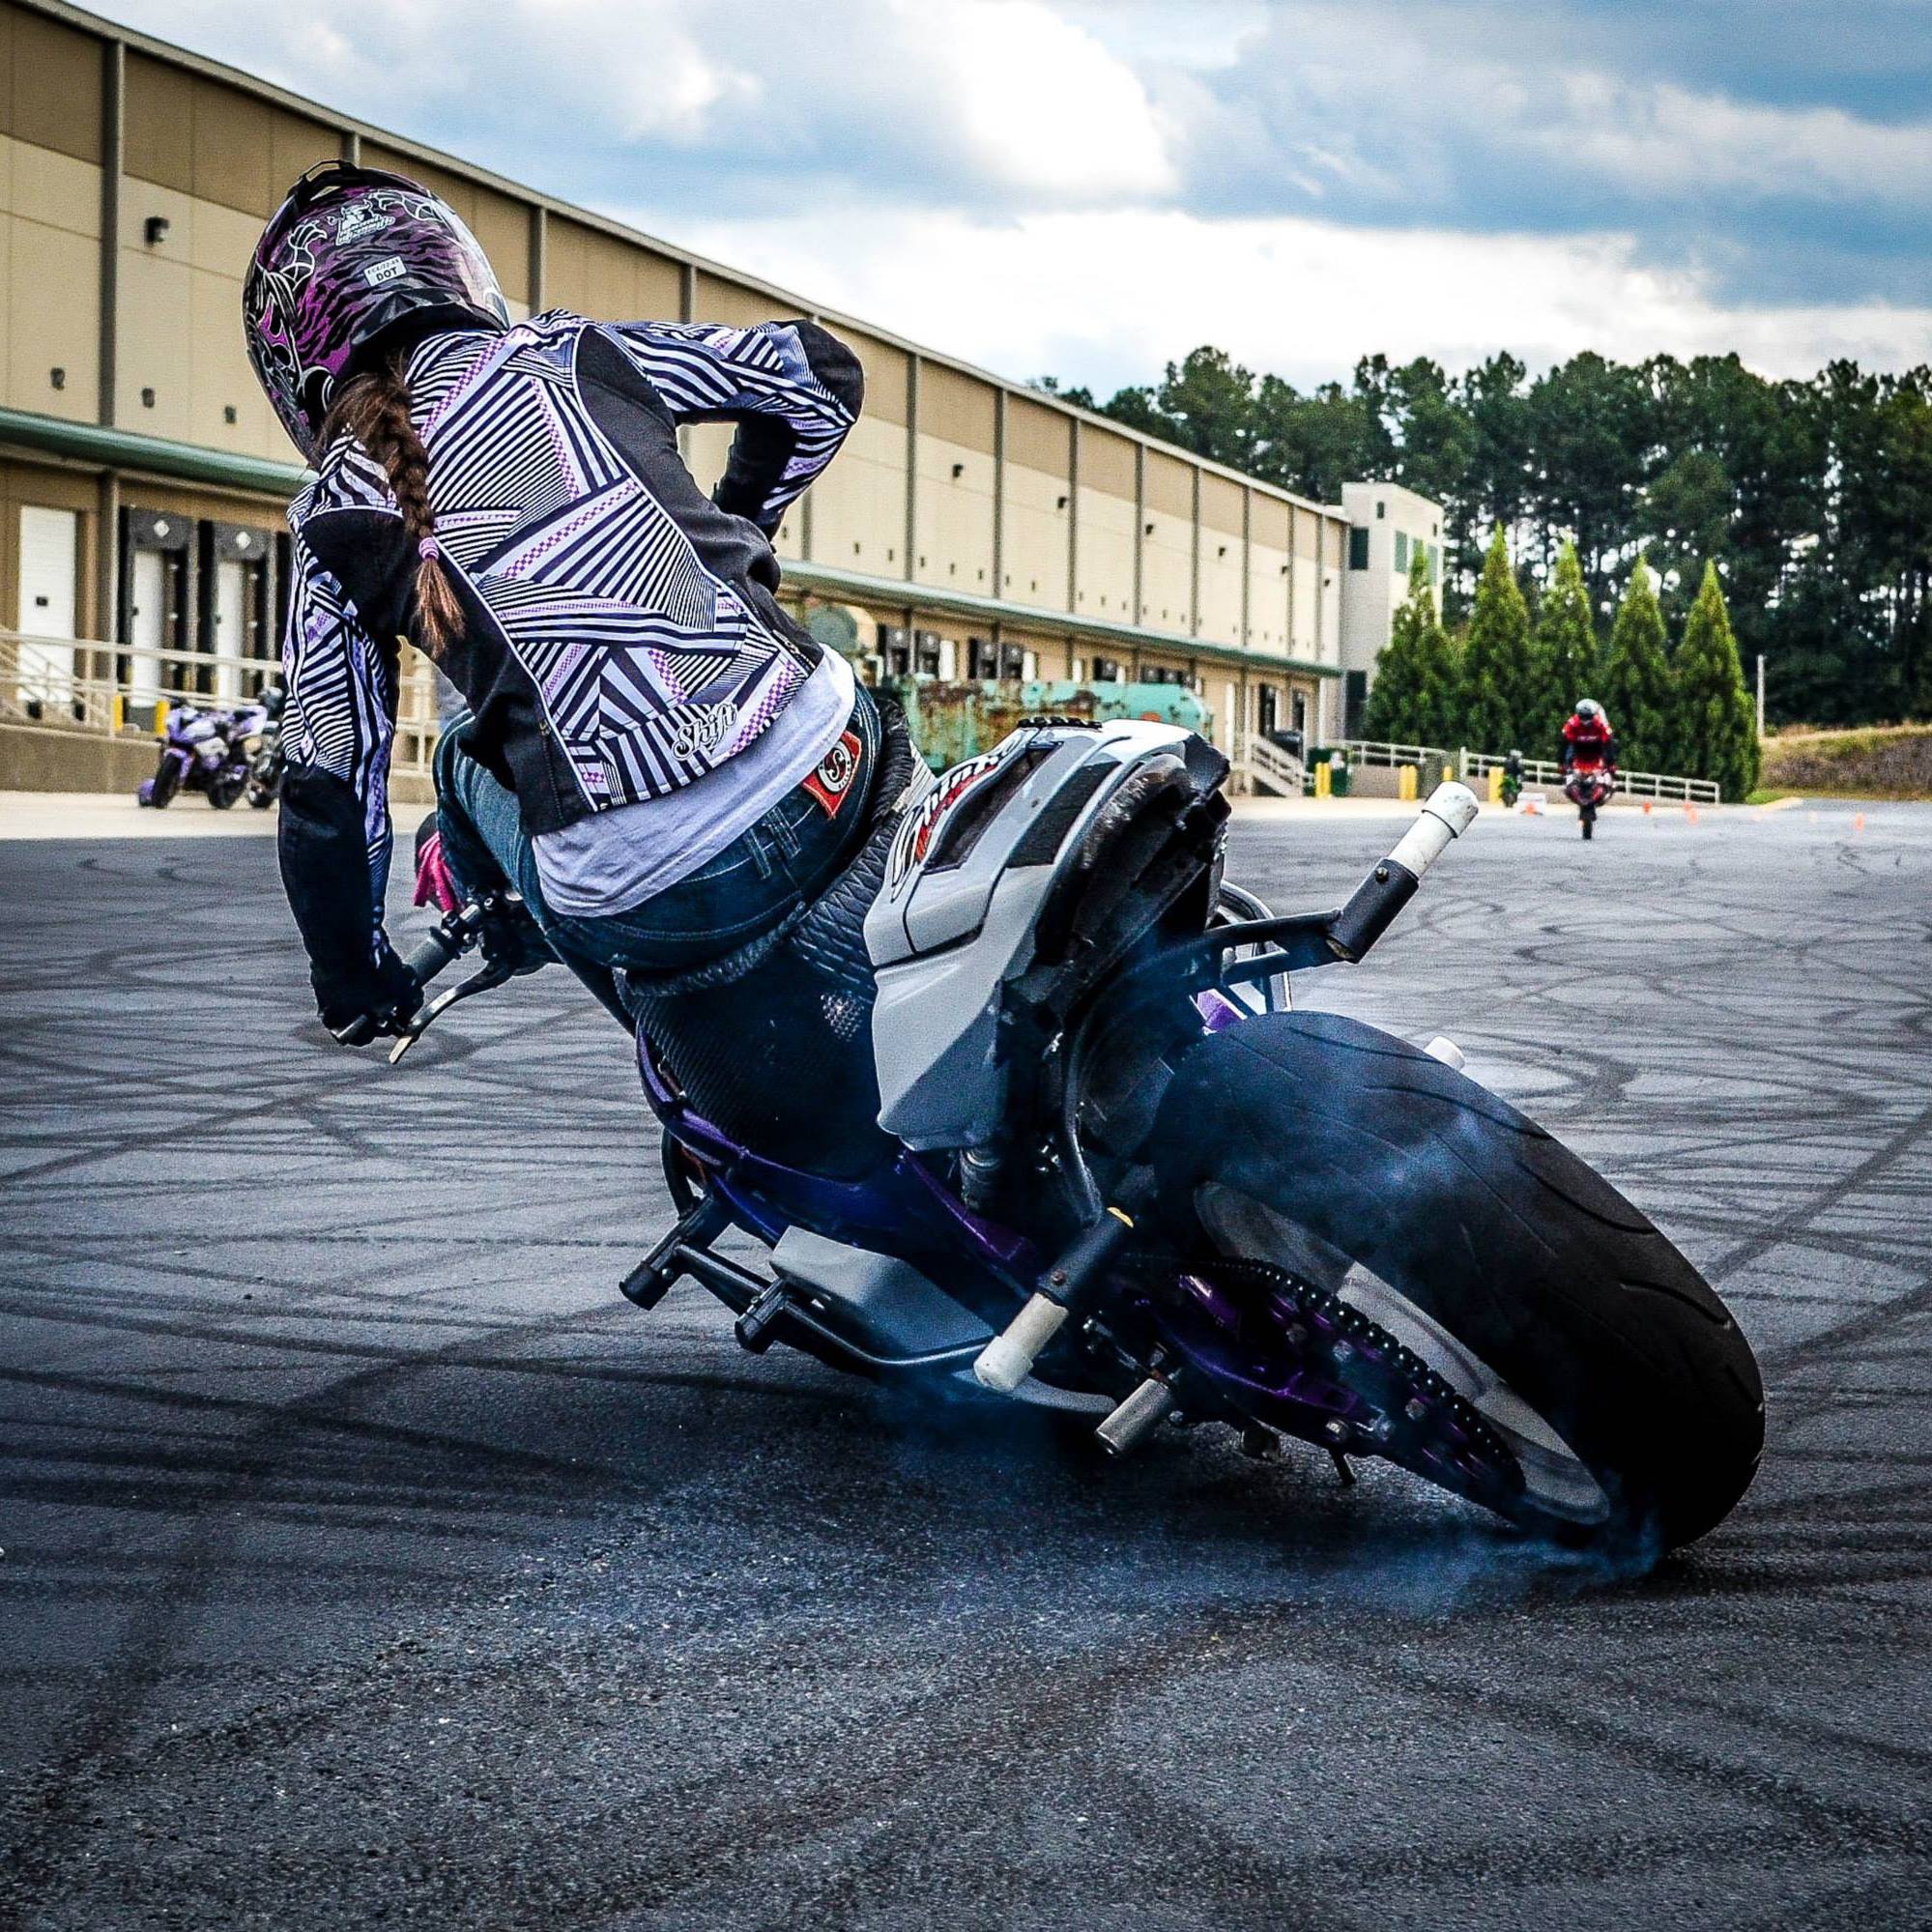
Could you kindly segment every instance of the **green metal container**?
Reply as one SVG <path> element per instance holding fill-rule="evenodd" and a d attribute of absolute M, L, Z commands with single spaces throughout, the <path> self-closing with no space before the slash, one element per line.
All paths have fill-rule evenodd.
<path fill-rule="evenodd" d="M 882 687 L 904 706 L 913 740 L 935 770 L 945 769 L 999 743 L 1025 718 L 1051 714 L 1098 722 L 1128 718 L 1155 721 L 1212 735 L 1212 710 L 1188 686 L 1170 683 L 1078 683 L 1059 679 L 1023 682 L 943 681 L 926 675 L 888 679 Z"/>

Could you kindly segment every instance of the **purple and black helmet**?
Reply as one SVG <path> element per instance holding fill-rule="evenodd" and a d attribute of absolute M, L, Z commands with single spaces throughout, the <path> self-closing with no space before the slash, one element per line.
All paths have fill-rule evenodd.
<path fill-rule="evenodd" d="M 331 160 L 305 172 L 266 228 L 254 253 L 243 294 L 244 327 L 251 362 L 281 421 L 303 455 L 312 461 L 321 425 L 341 381 L 437 331 L 455 328 L 505 329 L 510 322 L 504 297 L 483 250 L 459 216 L 442 199 L 403 176 Z"/>

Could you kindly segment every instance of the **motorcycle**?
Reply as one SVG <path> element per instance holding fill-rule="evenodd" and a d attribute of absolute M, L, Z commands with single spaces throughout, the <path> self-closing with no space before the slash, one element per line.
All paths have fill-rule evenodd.
<path fill-rule="evenodd" d="M 1514 810 L 1521 796 L 1523 772 L 1523 761 L 1520 753 L 1513 750 L 1505 759 L 1499 788 L 1499 799 L 1506 809 Z"/>
<path fill-rule="evenodd" d="M 171 709 L 156 771 L 136 789 L 139 805 L 163 810 L 182 790 L 202 792 L 216 810 L 231 808 L 249 786 L 254 769 L 247 744 L 264 732 L 269 708 L 263 704 L 246 705 L 225 711 L 206 710 L 185 704 Z"/>
<path fill-rule="evenodd" d="M 265 716 L 249 764 L 245 795 L 250 808 L 264 810 L 278 798 L 285 770 L 285 760 L 281 742 L 282 717 L 286 700 L 286 687 L 278 681 L 264 693 L 262 704 Z"/>
<path fill-rule="evenodd" d="M 1608 802 L 1615 790 L 1615 773 L 1605 765 L 1579 765 L 1572 767 L 1565 782 L 1565 795 L 1578 807 L 1581 835 L 1586 840 L 1592 839 L 1598 811 Z"/>
<path fill-rule="evenodd" d="M 1716 1294 L 1647 1218 L 1548 1134 L 1466 1075 L 1451 1042 L 1419 1047 L 1348 1018 L 1295 1008 L 1294 976 L 1363 962 L 1478 809 L 1466 787 L 1443 784 L 1341 908 L 1279 915 L 1223 877 L 1227 762 L 1197 735 L 1159 723 L 1036 721 L 933 781 L 891 716 L 862 848 L 843 877 L 782 934 L 677 979 L 613 975 L 614 1005 L 627 1017 L 677 1220 L 620 1284 L 642 1311 L 688 1278 L 725 1303 L 745 1350 L 787 1344 L 836 1369 L 954 1399 L 1056 1409 L 1116 1457 L 1176 1427 L 1226 1426 L 1257 1456 L 1294 1438 L 1328 1456 L 1346 1481 L 1357 1458 L 1381 1457 L 1543 1538 L 1643 1560 L 1709 1532 L 1745 1493 L 1763 1446 L 1762 1382 L 1749 1346 Z M 397 1061 L 448 1007 L 523 970 L 489 936 L 516 907 L 503 894 L 448 912 L 410 960 L 425 986 L 455 958 L 481 949 L 482 969 L 393 1024 Z M 733 1228 L 764 1250 L 760 1268 L 716 1252 Z"/>

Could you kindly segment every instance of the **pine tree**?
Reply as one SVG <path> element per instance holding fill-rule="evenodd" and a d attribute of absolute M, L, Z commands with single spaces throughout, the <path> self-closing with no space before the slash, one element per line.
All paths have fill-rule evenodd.
<path fill-rule="evenodd" d="M 1748 695 L 1723 592 L 1713 562 L 1707 562 L 1699 592 L 1688 614 L 1674 664 L 1676 768 L 1687 775 L 1716 780 L 1725 799 L 1742 800 L 1757 786 L 1761 758 L 1753 705 Z"/>
<path fill-rule="evenodd" d="M 1456 655 L 1439 620 L 1426 554 L 1419 544 L 1410 568 L 1407 594 L 1394 615 L 1390 642 L 1378 658 L 1363 729 L 1370 740 L 1448 748 L 1451 742 L 1456 704 Z"/>
<path fill-rule="evenodd" d="M 1640 558 L 1633 567 L 1616 616 L 1599 694 L 1616 735 L 1619 764 L 1632 770 L 1668 771 L 1674 744 L 1674 692 L 1671 669 L 1665 655 L 1664 626 L 1649 565 Z"/>
<path fill-rule="evenodd" d="M 1447 631 L 1431 597 L 1428 621 L 1424 631 L 1422 643 L 1426 674 L 1424 682 L 1429 701 L 1418 721 L 1423 728 L 1418 743 L 1451 750 L 1463 742 L 1461 732 L 1462 653 L 1460 644 Z"/>
<path fill-rule="evenodd" d="M 1527 607 L 1511 567 L 1502 528 L 1497 528 L 1485 557 L 1462 653 L 1457 724 L 1459 741 L 1473 751 L 1499 755 L 1513 748 L 1524 748 L 1533 738 L 1547 684 L 1532 635 Z"/>
<path fill-rule="evenodd" d="M 1544 702 L 1540 706 L 1535 735 L 1539 746 L 1554 744 L 1570 710 L 1580 697 L 1599 697 L 1601 669 L 1588 591 L 1574 545 L 1567 541 L 1562 547 L 1552 579 L 1542 597 L 1537 616 L 1537 638 L 1547 682 Z"/>

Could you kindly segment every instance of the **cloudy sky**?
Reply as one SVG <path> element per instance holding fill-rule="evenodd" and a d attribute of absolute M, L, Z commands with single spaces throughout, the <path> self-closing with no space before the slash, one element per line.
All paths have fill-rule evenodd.
<path fill-rule="evenodd" d="M 1208 340 L 1302 384 L 1345 375 L 1360 353 L 1432 354 L 1455 368 L 1504 346 L 1537 366 L 1586 346 L 1623 357 L 1735 349 L 1767 373 L 1802 375 L 1837 354 L 1893 367 L 1932 359 L 1932 0 L 354 0 L 269 9 L 256 0 L 95 0 L 110 15 L 1006 373 L 1114 388 Z"/>

